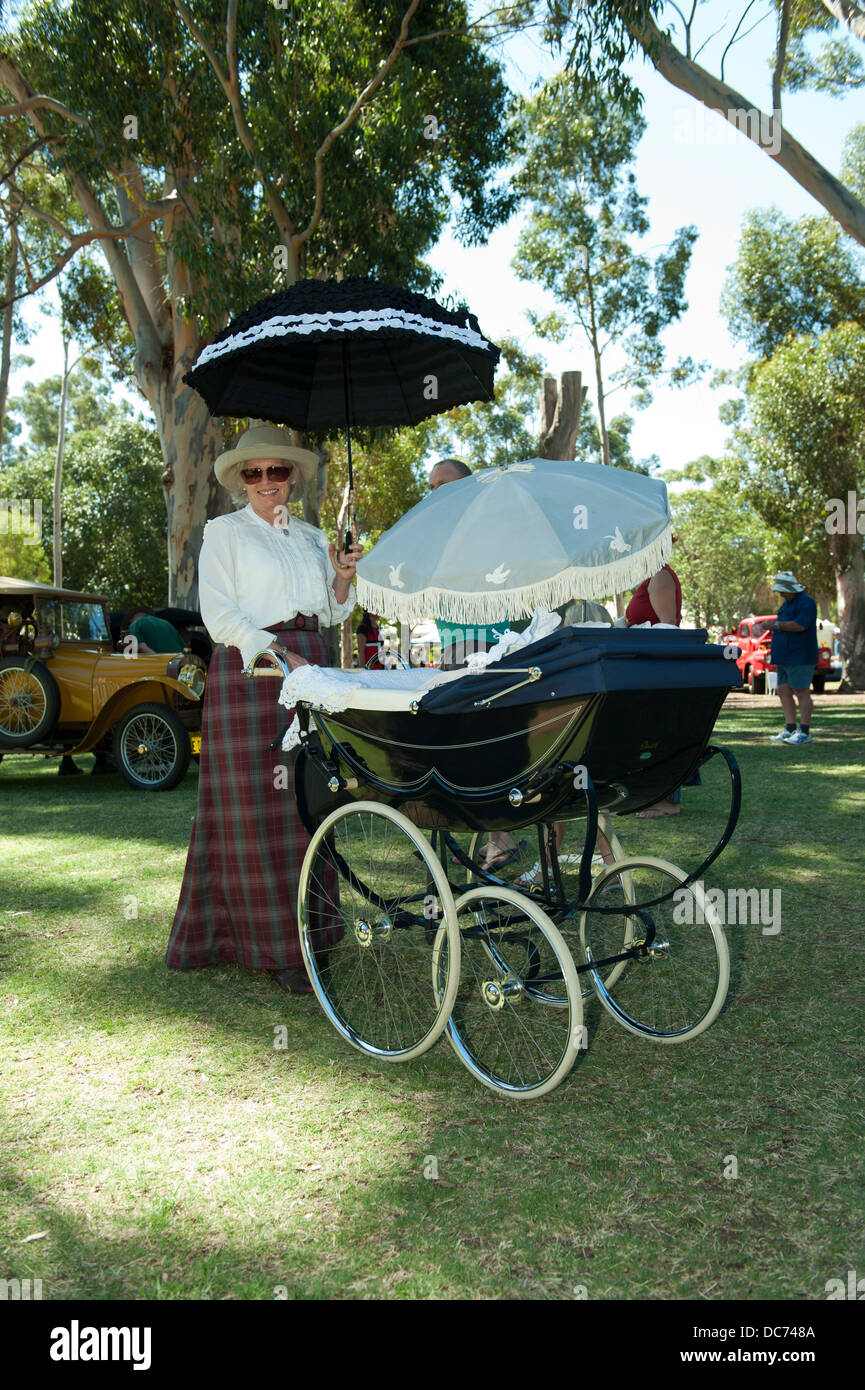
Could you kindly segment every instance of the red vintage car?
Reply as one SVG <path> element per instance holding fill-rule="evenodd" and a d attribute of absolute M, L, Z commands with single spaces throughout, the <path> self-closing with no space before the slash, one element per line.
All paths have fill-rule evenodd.
<path fill-rule="evenodd" d="M 741 650 L 737 663 L 743 677 L 744 687 L 752 694 L 764 694 L 767 687 L 766 673 L 777 669 L 770 659 L 772 629 L 770 625 L 776 614 L 749 617 L 741 621 L 735 632 L 724 634 L 721 640 L 726 644 L 735 644 Z M 832 668 L 832 652 L 826 644 L 820 644 L 818 651 L 818 660 L 814 670 L 813 689 L 815 693 L 822 693 Z"/>

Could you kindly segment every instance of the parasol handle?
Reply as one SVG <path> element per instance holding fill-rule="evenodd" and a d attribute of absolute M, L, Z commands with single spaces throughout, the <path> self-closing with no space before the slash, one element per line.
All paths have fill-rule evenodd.
<path fill-rule="evenodd" d="M 349 550 L 353 540 L 352 525 L 356 533 L 356 526 L 353 513 L 354 489 L 351 435 L 352 411 L 350 373 L 350 363 L 345 338 L 342 345 L 343 378 L 345 413 L 345 425 L 348 469 L 349 495 L 349 526 L 345 533 L 344 544 L 344 554 Z"/>
<path fill-rule="evenodd" d="M 357 531 L 357 527 L 355 511 L 355 497 L 353 485 L 350 488 L 348 502 L 348 526 L 345 532 L 344 539 L 344 553 L 347 553 L 353 542 L 356 537 Z"/>

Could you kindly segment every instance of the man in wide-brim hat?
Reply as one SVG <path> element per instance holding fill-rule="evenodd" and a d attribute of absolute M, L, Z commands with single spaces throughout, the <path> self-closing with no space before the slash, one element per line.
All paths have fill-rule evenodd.
<path fill-rule="evenodd" d="M 317 455 L 294 445 L 289 429 L 264 425 L 250 429 L 213 464 L 218 480 L 234 495 L 245 493 L 248 505 L 207 522 L 199 560 L 200 611 L 215 645 L 208 670 L 203 709 L 198 801 L 182 888 L 167 953 L 167 965 L 184 970 L 228 961 L 273 972 L 285 988 L 294 993 L 312 992 L 302 958 L 296 912 L 300 871 L 308 841 L 281 755 L 272 751 L 287 716 L 277 702 L 278 682 L 245 678 L 243 671 L 255 654 L 271 646 L 280 649 L 288 666 L 327 663 L 326 647 L 318 626 L 338 624 L 351 614 L 356 599 L 351 584 L 361 547 L 340 554 L 321 531 L 287 512 L 294 487 L 317 467 Z M 332 945 L 337 915 L 324 913 L 317 950 Z"/>
<path fill-rule="evenodd" d="M 772 736 L 772 742 L 799 745 L 813 742 L 810 729 L 813 706 L 810 689 L 818 653 L 816 629 L 817 613 L 816 603 L 790 571 L 776 573 L 772 588 L 782 598 L 777 617 L 772 623 L 771 662 L 777 666 L 777 693 L 781 701 L 786 723 L 783 730 Z M 796 702 L 799 708 L 799 728 L 796 727 Z"/>

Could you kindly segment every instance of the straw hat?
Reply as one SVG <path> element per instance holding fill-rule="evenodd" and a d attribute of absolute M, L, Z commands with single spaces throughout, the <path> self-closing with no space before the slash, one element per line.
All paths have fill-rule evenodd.
<path fill-rule="evenodd" d="M 265 459 L 283 459 L 294 464 L 305 483 L 314 475 L 319 462 L 318 455 L 311 451 L 297 447 L 292 441 L 291 431 L 287 428 L 270 425 L 252 427 L 241 435 L 234 448 L 219 455 L 214 461 L 214 471 L 219 482 L 231 492 L 238 492 L 243 488 L 239 470 L 248 464 Z"/>
<path fill-rule="evenodd" d="M 804 592 L 804 586 L 799 584 L 792 572 L 779 572 L 775 577 L 772 586 L 773 592 L 785 594 L 792 594 Z"/>

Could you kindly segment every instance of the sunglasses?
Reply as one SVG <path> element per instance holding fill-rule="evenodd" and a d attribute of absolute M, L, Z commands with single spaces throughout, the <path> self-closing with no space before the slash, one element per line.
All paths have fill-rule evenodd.
<path fill-rule="evenodd" d="M 270 465 L 264 470 L 260 467 L 240 468 L 240 475 L 244 482 L 253 483 L 261 480 L 264 472 L 266 472 L 267 480 L 280 482 L 285 481 L 293 475 L 294 465 Z"/>

